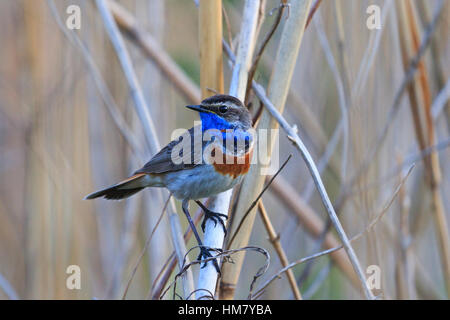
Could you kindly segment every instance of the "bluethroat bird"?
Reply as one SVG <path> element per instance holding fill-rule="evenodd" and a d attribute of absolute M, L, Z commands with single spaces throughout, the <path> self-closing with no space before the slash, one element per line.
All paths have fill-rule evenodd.
<path fill-rule="evenodd" d="M 204 247 L 189 213 L 189 200 L 193 200 L 201 207 L 205 214 L 201 227 L 204 233 L 207 219 L 212 219 L 216 225 L 220 223 L 226 234 L 226 228 L 222 218 L 228 218 L 225 214 L 214 212 L 205 207 L 199 199 L 213 196 L 217 194 L 232 188 L 241 181 L 249 169 L 253 150 L 253 136 L 251 132 L 252 122 L 250 113 L 240 100 L 232 96 L 226 95 L 215 95 L 202 101 L 200 105 L 190 105 L 186 107 L 200 113 L 201 126 L 191 128 L 186 133 L 170 143 L 160 151 L 148 162 L 130 177 L 112 186 L 88 195 L 85 199 L 92 199 L 100 197 L 117 200 L 126 198 L 131 196 L 147 187 L 165 187 L 178 199 L 182 201 L 182 208 L 194 233 L 200 248 L 200 253 L 198 261 L 211 256 L 209 250 Z M 216 269 L 220 273 L 216 259 L 212 260 Z"/>

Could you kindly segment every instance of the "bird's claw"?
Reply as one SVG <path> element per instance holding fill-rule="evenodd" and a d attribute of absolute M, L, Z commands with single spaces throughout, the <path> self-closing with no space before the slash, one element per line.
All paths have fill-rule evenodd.
<path fill-rule="evenodd" d="M 222 251 L 224 250 L 220 249 L 209 248 L 201 246 L 199 255 L 196 259 L 200 261 L 204 263 L 203 264 L 200 268 L 204 268 L 207 264 L 208 261 L 203 261 L 203 259 L 213 258 L 211 257 L 213 257 L 210 251 L 215 251 L 224 252 Z M 216 258 L 210 261 L 212 261 L 215 268 L 220 277 L 221 273 L 219 265 Z"/>
<path fill-rule="evenodd" d="M 222 219 L 227 219 L 228 217 L 227 215 L 215 212 L 208 210 L 204 210 L 205 214 L 203 221 L 201 225 L 203 232 L 205 232 L 206 222 L 209 218 L 210 219 L 214 222 L 214 226 L 217 226 L 218 221 L 221 225 L 223 229 L 225 236 L 227 235 L 227 231 L 224 220 Z"/>

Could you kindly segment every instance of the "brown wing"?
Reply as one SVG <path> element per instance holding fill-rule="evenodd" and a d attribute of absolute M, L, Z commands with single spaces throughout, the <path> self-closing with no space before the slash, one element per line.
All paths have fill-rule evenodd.
<path fill-rule="evenodd" d="M 194 131 L 194 127 L 187 131 L 176 140 L 172 141 L 165 147 L 161 150 L 148 162 L 140 169 L 135 172 L 135 174 L 140 173 L 162 173 L 176 171 L 196 166 L 201 164 L 203 145 L 207 144 L 202 141 L 201 128 L 197 127 Z"/>

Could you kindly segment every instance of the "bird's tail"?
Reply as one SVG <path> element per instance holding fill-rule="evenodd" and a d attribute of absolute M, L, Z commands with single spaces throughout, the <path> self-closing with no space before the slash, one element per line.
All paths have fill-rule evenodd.
<path fill-rule="evenodd" d="M 142 190 L 147 186 L 145 180 L 148 175 L 144 173 L 140 173 L 132 176 L 112 186 L 87 195 L 84 199 L 86 200 L 91 199 L 102 197 L 106 199 L 117 200 L 127 198 Z"/>

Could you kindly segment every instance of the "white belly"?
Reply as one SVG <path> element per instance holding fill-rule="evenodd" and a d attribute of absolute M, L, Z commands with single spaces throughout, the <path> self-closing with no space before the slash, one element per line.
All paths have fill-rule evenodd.
<path fill-rule="evenodd" d="M 169 189 L 177 199 L 198 199 L 212 196 L 232 188 L 242 180 L 242 176 L 239 176 L 235 179 L 229 175 L 223 175 L 215 171 L 212 165 L 203 165 L 192 168 L 169 173 L 163 178 L 165 186 Z"/>

